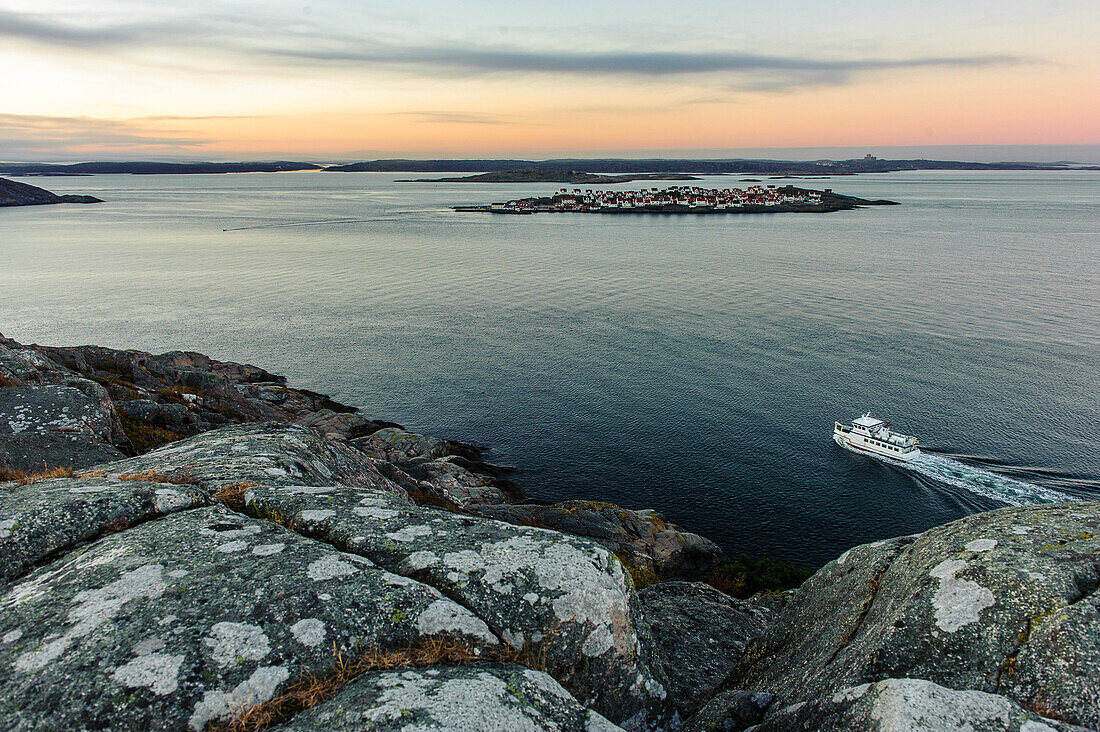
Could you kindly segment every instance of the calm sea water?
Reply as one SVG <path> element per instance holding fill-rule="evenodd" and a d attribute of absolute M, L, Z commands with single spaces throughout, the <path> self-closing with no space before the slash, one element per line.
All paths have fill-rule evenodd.
<path fill-rule="evenodd" d="M 912 533 L 972 512 L 1014 503 L 1100 496 L 1100 178 L 1094 173 L 985 173 L 925 172 L 834 178 L 803 183 L 904 204 L 824 215 L 602 217 L 574 215 L 497 216 L 453 213 L 446 206 L 552 192 L 554 185 L 398 184 L 399 175 L 307 173 L 212 176 L 112 176 L 26 179 L 57 191 L 98 194 L 107 204 L 0 210 L 0 332 L 25 342 L 103 345 L 157 351 L 187 349 L 258 365 L 415 430 L 489 444 L 496 462 L 515 464 L 531 495 L 550 500 L 596 497 L 636 508 L 651 507 L 737 551 L 822 564 L 855 543 Z M 915 435 L 932 454 L 918 466 L 902 468 L 844 451 L 831 441 L 832 422 L 869 409 Z M 715 177 L 701 185 L 735 185 L 737 177 Z"/>

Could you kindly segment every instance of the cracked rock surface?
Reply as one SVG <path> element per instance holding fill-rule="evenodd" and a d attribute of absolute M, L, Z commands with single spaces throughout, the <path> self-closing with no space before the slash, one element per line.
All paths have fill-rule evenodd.
<path fill-rule="evenodd" d="M 227 719 L 234 710 L 273 698 L 302 670 L 324 673 L 334 663 L 334 651 L 348 652 L 357 647 L 400 649 L 414 644 L 429 632 L 487 648 L 500 643 L 482 621 L 432 588 L 386 571 L 357 555 L 346 554 L 269 522 L 252 519 L 217 506 L 181 512 L 111 536 L 68 554 L 12 584 L 0 600 L 3 640 L 0 644 L 0 711 L 4 728 L 202 729 L 208 721 Z"/>

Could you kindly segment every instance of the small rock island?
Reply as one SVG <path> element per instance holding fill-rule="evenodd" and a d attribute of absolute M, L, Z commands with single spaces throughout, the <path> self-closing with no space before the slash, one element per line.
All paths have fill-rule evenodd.
<path fill-rule="evenodd" d="M 197 353 L 25 345 L 0 336 L 0 728 L 7 730 L 278 730 L 282 732 L 434 729 L 627 731 L 961 730 L 1082 732 L 1100 725 L 1100 502 L 1014 507 L 969 516 L 918 534 L 851 547 L 792 590 L 738 573 L 716 545 L 655 513 L 593 500 L 550 504 L 526 499 L 506 468 L 484 460 L 485 447 L 410 432 L 248 364 L 220 362 Z"/>
<path fill-rule="evenodd" d="M 0 178 L 0 207 L 58 204 L 63 203 L 101 203 L 103 200 L 87 195 L 59 195 L 35 186 L 3 178 Z"/>
<path fill-rule="evenodd" d="M 563 189 L 551 196 L 526 198 L 484 205 L 451 207 L 456 211 L 509 214 L 560 213 L 633 214 L 732 214 L 797 212 L 822 213 L 854 209 L 862 206 L 897 205 L 895 201 L 869 200 L 838 194 L 829 189 L 821 191 L 798 188 L 794 186 L 754 185 L 747 188 L 712 189 L 684 186 L 623 191 Z"/>

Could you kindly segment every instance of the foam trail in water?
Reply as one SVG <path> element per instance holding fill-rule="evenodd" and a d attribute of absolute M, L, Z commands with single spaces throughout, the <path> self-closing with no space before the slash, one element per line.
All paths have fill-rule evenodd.
<path fill-rule="evenodd" d="M 1029 504 L 1074 501 L 1078 499 L 1056 490 L 1012 478 L 935 454 L 923 451 L 920 456 L 908 462 L 902 462 L 883 457 L 877 458 L 893 466 L 914 471 L 933 480 L 948 484 L 1011 505 L 1025 505 Z M 846 447 L 841 440 L 836 440 L 842 447 Z"/>

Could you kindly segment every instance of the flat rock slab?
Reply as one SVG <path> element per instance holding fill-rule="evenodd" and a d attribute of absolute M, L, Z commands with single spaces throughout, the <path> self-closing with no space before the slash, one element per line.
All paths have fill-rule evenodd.
<path fill-rule="evenodd" d="M 493 665 L 449 666 L 369 673 L 357 678 L 332 699 L 298 715 L 287 724 L 276 728 L 279 732 L 313 732 L 317 730 L 340 732 L 419 730 L 461 730 L 465 732 L 613 732 L 621 728 L 582 706 L 547 674 L 511 664 Z"/>
<path fill-rule="evenodd" d="M 947 730 L 978 730 L 985 732 L 1087 732 L 1085 728 L 1049 719 L 1024 709 L 1005 697 L 974 690 L 956 691 L 922 679 L 890 679 L 840 690 L 822 699 L 772 709 L 763 723 L 753 728 L 754 732 L 801 732 L 805 730 L 868 732 L 943 732 Z"/>
<path fill-rule="evenodd" d="M 745 653 L 753 659 L 736 670 L 735 686 L 774 693 L 780 705 L 821 697 L 844 688 L 887 678 L 918 677 L 955 689 L 973 689 L 1009 696 L 1026 708 L 1076 724 L 1100 728 L 1100 627 L 1097 621 L 1100 583 L 1100 502 L 1010 508 L 969 516 L 920 535 L 852 548 L 814 575 L 797 592 L 768 633 L 764 644 Z"/>
<path fill-rule="evenodd" d="M 0 570 L 4 579 L 10 581 L 24 574 L 29 568 L 51 556 L 107 533 L 120 531 L 132 525 L 182 510 L 208 505 L 212 502 L 205 492 L 190 486 L 155 482 L 96 478 L 47 480 L 25 485 L 0 488 Z"/>
<path fill-rule="evenodd" d="M 48 467 L 84 467 L 122 457 L 122 453 L 109 442 L 115 428 L 115 420 L 108 401 L 106 408 L 102 401 L 89 396 L 74 386 L 52 384 L 23 387 L 0 388 L 0 463 L 17 469 L 32 470 Z"/>
<path fill-rule="evenodd" d="M 245 482 L 291 485 L 353 485 L 406 496 L 404 489 L 382 476 L 371 458 L 338 442 L 323 438 L 312 429 L 287 423 L 267 422 L 252 424 L 227 426 L 172 443 L 140 456 L 98 467 L 108 474 L 153 472 L 168 475 L 186 475 L 207 489 L 214 490 L 223 485 Z"/>
<path fill-rule="evenodd" d="M 704 702 L 711 697 L 720 684 L 730 675 L 750 640 L 763 635 L 772 616 L 770 611 L 731 597 L 704 583 L 667 582 L 645 588 L 638 593 L 650 633 L 643 640 L 655 667 L 659 669 L 662 680 L 681 717 L 687 718 Z"/>
<path fill-rule="evenodd" d="M 302 532 L 364 557 L 387 569 L 434 586 L 475 613 L 512 646 L 544 656 L 545 668 L 584 703 L 618 722 L 663 703 L 665 692 L 650 672 L 637 634 L 640 623 L 637 601 L 620 563 L 606 550 L 588 541 L 543 529 L 525 527 L 419 506 L 392 494 L 352 487 L 262 486 L 250 488 L 245 495 L 249 511 L 259 516 L 278 516 Z"/>
<path fill-rule="evenodd" d="M 184 511 L 107 537 L 34 572 L 10 587 L 0 602 L 0 729 L 202 729 L 209 720 L 226 720 L 233 712 L 275 697 L 304 670 L 323 676 L 334 665 L 336 652 L 353 658 L 358 647 L 399 651 L 433 634 L 484 648 L 500 644 L 481 620 L 432 588 L 381 569 L 361 557 L 340 552 L 269 522 L 255 520 L 217 506 Z"/>

